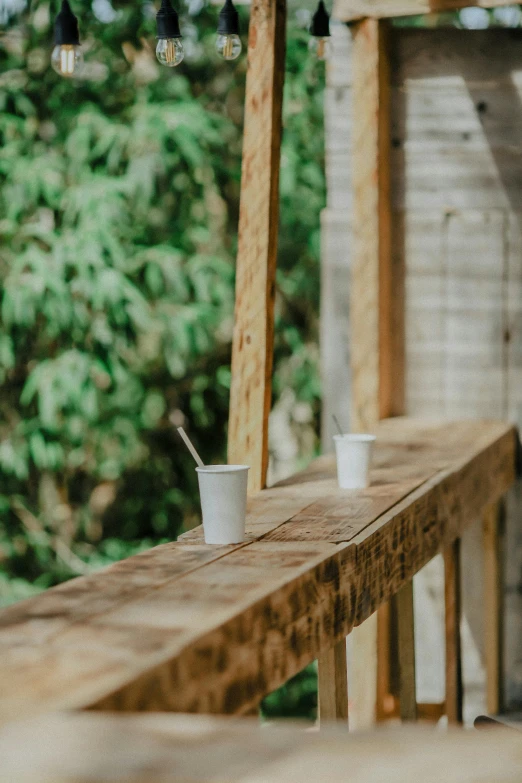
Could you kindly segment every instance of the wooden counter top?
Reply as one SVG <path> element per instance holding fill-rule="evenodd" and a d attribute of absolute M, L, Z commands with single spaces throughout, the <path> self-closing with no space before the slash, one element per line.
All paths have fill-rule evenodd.
<path fill-rule="evenodd" d="M 204 545 L 200 530 L 193 531 L 180 541 L 155 548 L 90 576 L 81 577 L 0 612 L 0 719 L 44 711 L 90 707 L 121 710 L 169 710 L 179 712 L 237 713 L 248 709 L 359 624 L 507 490 L 515 479 L 516 433 L 513 427 L 497 422 L 424 423 L 401 418 L 380 423 L 371 487 L 362 491 L 338 489 L 331 457 L 317 459 L 306 471 L 250 499 L 246 544 L 224 547 Z"/>

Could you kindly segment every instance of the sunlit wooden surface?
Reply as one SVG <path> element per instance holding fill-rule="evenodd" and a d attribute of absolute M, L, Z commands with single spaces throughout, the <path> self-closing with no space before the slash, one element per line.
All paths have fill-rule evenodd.
<path fill-rule="evenodd" d="M 337 488 L 334 462 L 322 457 L 302 473 L 250 499 L 247 543 L 233 547 L 205 546 L 197 529 L 183 541 L 158 547 L 91 576 L 80 578 L 0 612 L 0 719 L 53 710 L 93 707 L 106 710 L 240 713 L 256 705 L 260 699 L 340 641 L 402 587 L 423 566 L 508 489 L 515 477 L 516 431 L 500 422 L 425 423 L 401 419 L 380 422 L 371 487 L 356 492 Z"/>

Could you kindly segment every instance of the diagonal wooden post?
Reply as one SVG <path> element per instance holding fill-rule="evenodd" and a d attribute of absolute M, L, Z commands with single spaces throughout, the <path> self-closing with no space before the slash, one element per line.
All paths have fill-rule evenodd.
<path fill-rule="evenodd" d="M 274 305 L 279 203 L 279 181 L 285 51 L 286 0 L 252 0 L 249 31 L 241 189 L 236 286 L 235 322 L 232 355 L 232 373 L 228 441 L 228 461 L 232 464 L 247 464 L 251 466 L 249 474 L 249 493 L 254 493 L 265 487 L 268 462 L 268 418 L 270 410 L 274 328 Z"/>

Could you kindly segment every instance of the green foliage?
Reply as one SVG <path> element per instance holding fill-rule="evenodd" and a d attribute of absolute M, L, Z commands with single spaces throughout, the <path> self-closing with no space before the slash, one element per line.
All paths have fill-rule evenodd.
<path fill-rule="evenodd" d="M 268 720 L 278 718 L 302 718 L 312 722 L 316 720 L 317 714 L 317 662 L 314 662 L 290 680 L 281 688 L 271 694 L 264 699 L 261 706 L 261 719 Z"/>
<path fill-rule="evenodd" d="M 95 0 L 90 7 L 77 5 L 87 67 L 82 80 L 62 80 L 49 67 L 54 7 L 45 0 L 33 0 L 30 11 L 10 19 L 0 35 L 0 471 L 0 602 L 6 603 L 175 536 L 198 520 L 197 484 L 192 462 L 173 435 L 172 422 L 189 421 L 192 436 L 206 461 L 222 461 L 225 456 L 244 91 L 245 57 L 233 64 L 220 61 L 214 51 L 216 7 L 184 7 L 181 18 L 188 57 L 175 71 L 158 66 L 154 54 L 154 6 Z M 316 425 L 319 408 L 317 345 L 319 214 L 324 202 L 322 110 L 323 72 L 308 57 L 306 33 L 292 17 L 289 23 L 281 186 L 281 232 L 277 289 L 275 395 L 292 388 L 297 404 L 307 407 L 309 427 Z M 241 9 L 243 29 L 247 29 L 247 10 Z"/>

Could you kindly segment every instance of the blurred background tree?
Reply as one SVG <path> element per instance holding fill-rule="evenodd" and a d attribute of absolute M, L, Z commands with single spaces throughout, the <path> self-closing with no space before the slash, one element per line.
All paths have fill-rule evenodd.
<path fill-rule="evenodd" d="M 246 57 L 230 64 L 219 59 L 214 48 L 218 8 L 192 0 L 180 10 L 187 59 L 178 69 L 161 68 L 154 57 L 156 8 L 151 2 L 125 3 L 100 0 L 72 7 L 79 17 L 86 64 L 82 79 L 64 81 L 49 68 L 53 19 L 59 4 L 33 0 L 29 9 L 21 0 L 0 0 L 0 383 L 0 602 L 4 604 L 179 534 L 198 522 L 197 482 L 191 461 L 177 440 L 172 425 L 186 421 L 205 461 L 225 460 L 245 72 Z M 285 414 L 304 460 L 315 450 L 319 407 L 317 348 L 319 217 L 324 201 L 322 104 L 324 69 L 308 57 L 307 11 L 300 11 L 289 19 L 281 189 L 281 231 L 276 312 L 275 405 L 288 392 Z M 244 33 L 248 28 L 248 8 L 240 7 Z"/>

